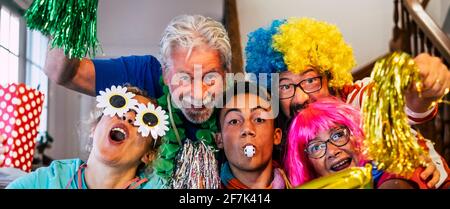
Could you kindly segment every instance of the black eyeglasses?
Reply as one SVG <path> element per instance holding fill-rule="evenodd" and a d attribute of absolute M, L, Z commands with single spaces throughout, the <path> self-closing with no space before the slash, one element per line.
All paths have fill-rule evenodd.
<path fill-rule="evenodd" d="M 330 134 L 330 138 L 324 141 L 317 140 L 309 142 L 306 147 L 304 151 L 308 154 L 308 157 L 317 159 L 321 158 L 326 155 L 327 149 L 327 143 L 329 142 L 334 145 L 338 147 L 340 147 L 344 146 L 349 142 L 350 138 L 350 131 L 346 128 L 341 128 L 334 131 Z"/>
<path fill-rule="evenodd" d="M 315 76 L 317 77 L 308 78 L 303 80 L 296 84 L 290 83 L 292 84 L 280 84 L 279 87 L 279 95 L 280 99 L 287 99 L 292 97 L 295 95 L 295 91 L 298 86 L 303 92 L 307 93 L 307 94 L 316 92 L 320 90 L 322 86 L 322 76 Z"/>

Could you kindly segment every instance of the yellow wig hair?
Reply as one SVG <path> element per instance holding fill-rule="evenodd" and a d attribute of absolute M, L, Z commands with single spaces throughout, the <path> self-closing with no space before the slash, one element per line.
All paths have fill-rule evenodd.
<path fill-rule="evenodd" d="M 327 72 L 332 74 L 328 84 L 331 87 L 339 89 L 348 84 L 352 84 L 353 80 L 351 73 L 352 68 L 356 65 L 352 48 L 345 42 L 341 33 L 335 25 L 309 18 L 290 18 L 286 23 L 280 26 L 278 33 L 273 36 L 273 47 L 284 55 L 284 60 L 288 70 L 294 73 L 301 73 L 308 69 L 313 68 L 324 76 Z"/>

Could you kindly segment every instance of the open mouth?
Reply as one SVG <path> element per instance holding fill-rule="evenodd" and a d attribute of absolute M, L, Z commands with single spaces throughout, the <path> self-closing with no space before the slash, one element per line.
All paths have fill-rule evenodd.
<path fill-rule="evenodd" d="M 347 168 L 351 165 L 352 159 L 353 158 L 346 158 L 344 159 L 339 161 L 333 164 L 330 169 L 335 172 L 340 171 Z"/>
<path fill-rule="evenodd" d="M 110 130 L 109 137 L 112 141 L 116 142 L 120 142 L 124 141 L 127 137 L 127 130 L 125 126 L 121 124 L 114 127 Z"/>

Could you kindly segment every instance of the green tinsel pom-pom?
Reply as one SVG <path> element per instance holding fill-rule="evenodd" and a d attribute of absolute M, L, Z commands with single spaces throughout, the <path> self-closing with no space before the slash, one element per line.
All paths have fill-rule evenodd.
<path fill-rule="evenodd" d="M 38 30 L 45 34 L 53 37 L 52 43 L 52 47 L 63 48 L 66 55 L 70 58 L 82 58 L 86 56 L 95 57 L 95 54 L 99 45 L 97 37 L 97 14 L 98 0 L 35 0 L 25 14 L 25 18 L 30 29 Z"/>

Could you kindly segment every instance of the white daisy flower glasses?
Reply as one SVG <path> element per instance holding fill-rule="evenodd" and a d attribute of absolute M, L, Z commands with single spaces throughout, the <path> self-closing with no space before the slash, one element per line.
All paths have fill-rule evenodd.
<path fill-rule="evenodd" d="M 103 113 L 112 117 L 115 115 L 121 117 L 125 114 L 131 110 L 137 111 L 136 112 L 135 122 L 132 124 L 138 127 L 138 131 L 143 137 L 147 137 L 150 133 L 155 140 L 159 136 L 164 136 L 167 131 L 169 130 L 168 125 L 169 124 L 168 119 L 169 118 L 165 111 L 160 107 L 155 108 L 155 105 L 149 102 L 147 105 L 141 104 L 134 98 L 135 94 L 128 92 L 126 87 L 118 86 L 112 86 L 110 90 L 108 87 L 105 91 L 99 91 L 100 95 L 97 96 L 96 99 L 98 103 L 97 106 L 99 108 L 104 108 Z"/>
<path fill-rule="evenodd" d="M 136 118 L 134 125 L 139 127 L 138 130 L 143 136 L 148 136 L 149 132 L 150 132 L 153 138 L 157 138 L 157 136 L 164 136 L 165 132 L 169 130 L 168 125 L 169 124 L 168 120 L 169 116 L 164 113 L 166 113 L 159 105 L 156 109 L 152 103 L 148 103 L 146 107 L 144 104 L 138 104 L 138 108 L 136 110 L 137 113 Z"/>
<path fill-rule="evenodd" d="M 105 91 L 99 91 L 100 95 L 96 97 L 97 103 L 98 101 L 97 108 L 104 108 L 103 113 L 112 117 L 117 114 L 120 118 L 121 117 L 138 104 L 137 100 L 132 98 L 136 95 L 128 91 L 126 87 L 117 86 L 112 86 L 110 90 L 108 87 Z"/>

